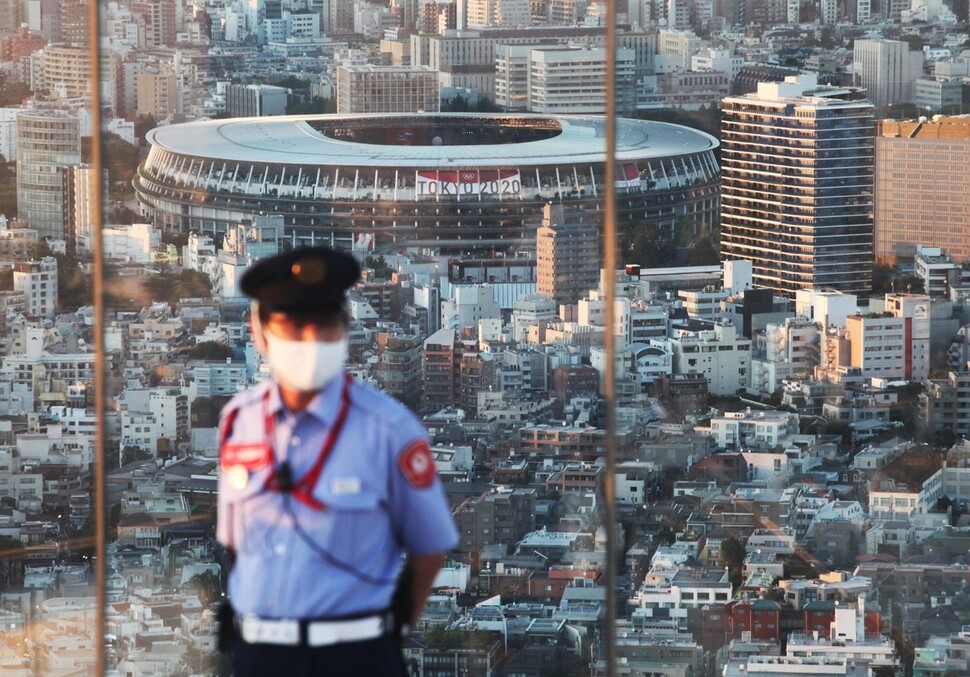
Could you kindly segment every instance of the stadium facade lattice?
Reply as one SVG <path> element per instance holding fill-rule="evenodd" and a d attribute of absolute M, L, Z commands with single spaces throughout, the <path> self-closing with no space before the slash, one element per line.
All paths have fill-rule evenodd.
<path fill-rule="evenodd" d="M 459 254 L 533 247 L 544 203 L 563 201 L 568 217 L 597 227 L 602 225 L 605 182 L 605 119 L 600 116 L 429 113 L 417 114 L 289 116 L 198 121 L 156 128 L 146 136 L 152 148 L 133 182 L 145 218 L 166 230 L 215 234 L 259 214 L 283 215 L 287 238 L 299 243 L 326 242 L 349 248 L 418 248 L 438 253 Z M 621 229 L 646 223 L 670 230 L 680 219 L 713 226 L 719 207 L 719 169 L 715 153 L 719 141 L 703 132 L 667 123 L 622 119 L 618 121 L 615 182 L 618 190 L 617 218 Z"/>

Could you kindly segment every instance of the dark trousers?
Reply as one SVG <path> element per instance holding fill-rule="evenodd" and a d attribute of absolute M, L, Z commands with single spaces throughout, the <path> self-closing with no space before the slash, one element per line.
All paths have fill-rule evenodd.
<path fill-rule="evenodd" d="M 233 677 L 406 677 L 401 654 L 397 641 L 392 637 L 388 636 L 370 640 L 314 648 L 258 644 L 249 644 L 238 638 L 234 644 L 233 667 Z"/>

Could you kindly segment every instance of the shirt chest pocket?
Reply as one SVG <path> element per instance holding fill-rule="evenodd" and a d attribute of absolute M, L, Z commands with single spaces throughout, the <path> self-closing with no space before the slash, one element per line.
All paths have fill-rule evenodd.
<path fill-rule="evenodd" d="M 318 494 L 325 507 L 320 511 L 313 511 L 301 505 L 299 512 L 300 521 L 305 516 L 310 519 L 308 532 L 317 544 L 338 558 L 347 561 L 358 561 L 372 555 L 385 546 L 388 540 L 394 538 L 385 506 L 378 494 L 363 489 L 357 493 L 345 494 L 323 491 Z"/>

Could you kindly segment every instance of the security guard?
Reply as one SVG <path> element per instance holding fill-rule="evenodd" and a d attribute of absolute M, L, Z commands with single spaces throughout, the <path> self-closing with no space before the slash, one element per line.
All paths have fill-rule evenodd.
<path fill-rule="evenodd" d="M 344 292 L 358 280 L 360 269 L 353 257 L 326 247 L 298 249 L 258 262 L 243 275 L 240 289 L 254 300 L 251 321 L 254 343 L 271 368 L 273 378 L 234 397 L 222 412 L 217 537 L 235 560 L 229 578 L 229 598 L 235 613 L 234 673 L 236 677 L 278 675 L 391 676 L 404 674 L 400 652 L 388 613 L 405 552 L 408 556 L 410 625 L 416 622 L 446 552 L 457 544 L 457 532 L 437 477 L 425 429 L 408 410 L 392 398 L 351 378 L 344 368 L 348 347 L 348 320 Z"/>

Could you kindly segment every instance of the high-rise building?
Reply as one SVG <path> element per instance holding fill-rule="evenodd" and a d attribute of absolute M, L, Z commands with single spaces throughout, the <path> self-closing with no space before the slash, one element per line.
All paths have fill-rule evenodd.
<path fill-rule="evenodd" d="M 396 397 L 410 407 L 416 408 L 420 405 L 422 392 L 423 343 L 419 335 L 387 332 L 379 332 L 376 337 L 378 349 L 377 358 L 373 371 L 376 379 L 384 391 Z"/>
<path fill-rule="evenodd" d="M 78 119 L 64 112 L 53 110 L 32 110 L 22 112 L 17 118 L 17 184 L 19 216 L 44 237 L 62 239 L 66 236 L 65 225 L 69 220 L 65 211 L 64 178 L 57 168 L 78 165 L 81 159 L 80 129 Z"/>
<path fill-rule="evenodd" d="M 423 345 L 423 381 L 422 406 L 427 409 L 434 410 L 453 405 L 458 402 L 460 391 L 460 383 L 457 375 L 458 371 L 457 367 L 461 357 L 461 346 L 458 340 L 457 332 L 453 329 L 441 329 L 427 338 Z"/>
<path fill-rule="evenodd" d="M 537 231 L 537 291 L 553 299 L 559 304 L 572 304 L 587 294 L 589 290 L 597 288 L 599 277 L 598 233 L 596 228 L 578 221 L 565 218 L 563 205 L 550 203 L 544 207 L 542 224 Z"/>
<path fill-rule="evenodd" d="M 95 192 L 98 188 L 97 174 L 95 168 L 87 163 L 69 170 L 71 186 L 71 198 L 69 202 L 73 213 L 69 215 L 71 219 L 72 232 L 68 233 L 69 244 L 74 244 L 68 248 L 72 252 L 93 252 L 94 247 L 93 238 L 97 224 L 95 216 L 94 203 Z M 103 185 L 107 186 L 109 182 L 105 181 Z"/>
<path fill-rule="evenodd" d="M 438 73 L 427 66 L 408 66 L 404 67 L 365 65 L 345 65 L 337 68 L 337 113 L 348 113 L 437 112 L 440 108 L 440 98 L 438 84 Z"/>
<path fill-rule="evenodd" d="M 912 103 L 915 81 L 922 75 L 923 55 L 921 51 L 910 51 L 909 42 L 890 40 L 855 40 L 854 45 L 854 68 L 855 84 L 866 89 L 870 101 L 878 108 L 883 108 L 893 104 Z"/>
<path fill-rule="evenodd" d="M 970 117 L 937 117 L 928 122 L 881 120 L 876 127 L 874 194 L 875 258 L 879 262 L 894 263 L 897 259 L 915 257 L 917 246 L 939 247 L 959 263 L 970 259 L 970 161 Z"/>
<path fill-rule="evenodd" d="M 721 258 L 752 260 L 754 284 L 793 296 L 798 289 L 827 287 L 847 292 L 863 292 L 871 287 L 872 243 L 873 106 L 855 89 L 819 87 L 815 75 L 790 76 L 782 83 L 760 83 L 757 93 L 722 100 L 722 175 Z"/>
<path fill-rule="evenodd" d="M 145 47 L 149 48 L 174 45 L 177 25 L 176 14 L 176 4 L 174 0 L 136 0 L 130 5 L 133 13 L 141 16 L 144 22 Z"/>
<path fill-rule="evenodd" d="M 90 95 L 91 80 L 91 70 L 88 46 L 83 45 L 48 45 L 44 50 L 43 68 L 45 80 L 49 89 L 53 92 L 59 92 L 63 97 L 72 98 Z"/>

